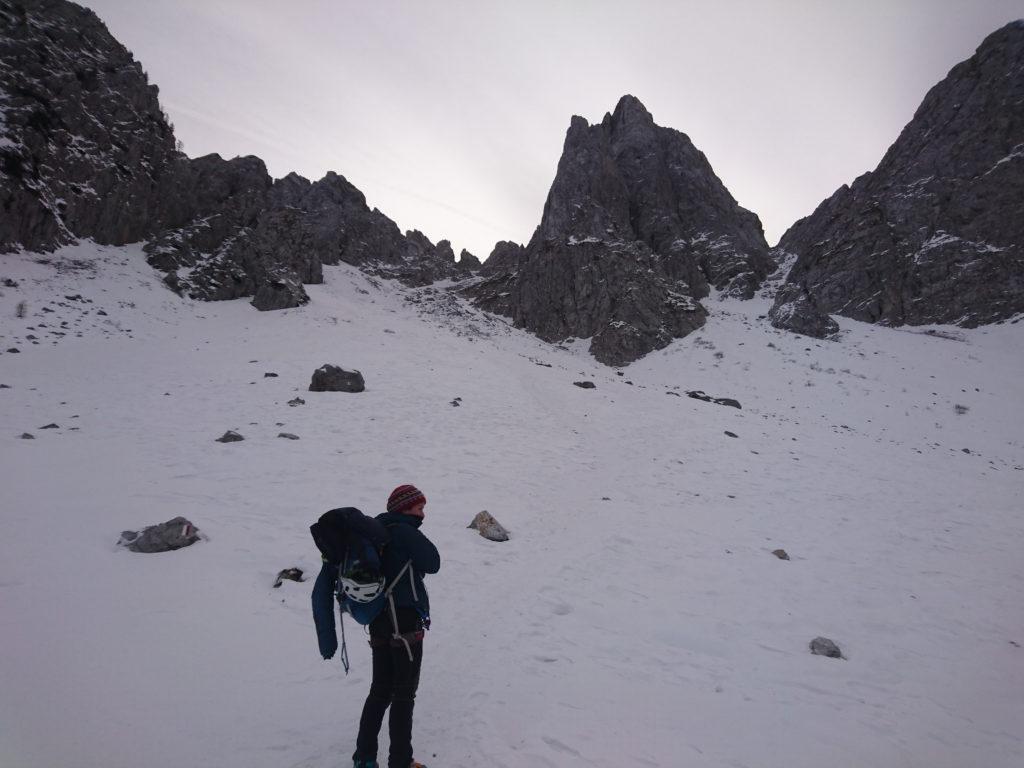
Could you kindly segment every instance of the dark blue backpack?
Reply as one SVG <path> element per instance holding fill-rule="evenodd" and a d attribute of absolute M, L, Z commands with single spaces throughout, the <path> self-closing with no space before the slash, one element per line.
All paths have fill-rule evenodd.
<path fill-rule="evenodd" d="M 398 632 L 398 622 L 392 592 L 397 583 L 408 573 L 415 593 L 411 560 L 407 562 L 388 587 L 382 567 L 382 552 L 392 539 L 386 526 L 376 519 L 365 515 L 355 507 L 332 509 L 325 513 L 310 528 L 313 539 L 322 555 L 323 564 L 312 593 L 312 607 L 320 651 L 324 659 L 331 659 L 338 648 L 334 619 L 333 602 L 337 600 L 341 613 L 341 660 L 347 674 L 349 668 L 342 615 L 347 612 L 361 625 L 369 625 L 388 605 L 394 630 L 393 641 L 404 643 L 411 662 L 412 654 L 409 639 Z"/>
<path fill-rule="evenodd" d="M 334 592 L 343 612 L 348 612 L 360 625 L 367 625 L 380 614 L 386 602 L 381 557 L 383 549 L 390 541 L 390 535 L 383 524 L 353 507 L 332 509 L 324 514 L 310 528 L 311 534 L 326 563 L 336 570 Z"/>

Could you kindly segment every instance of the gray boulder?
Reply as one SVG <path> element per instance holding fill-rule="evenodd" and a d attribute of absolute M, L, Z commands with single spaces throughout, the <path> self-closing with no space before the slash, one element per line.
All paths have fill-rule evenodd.
<path fill-rule="evenodd" d="M 509 540 L 509 533 L 491 514 L 486 511 L 481 511 L 473 519 L 468 528 L 477 530 L 483 537 L 496 542 L 503 542 Z"/>
<path fill-rule="evenodd" d="M 362 374 L 357 370 L 347 370 L 331 364 L 324 364 L 313 373 L 309 391 L 316 392 L 344 392 L 357 393 L 365 390 L 365 384 Z"/>
<path fill-rule="evenodd" d="M 244 437 L 240 434 L 231 430 L 227 430 L 221 437 L 216 439 L 215 441 L 225 443 L 243 441 Z"/>
<path fill-rule="evenodd" d="M 794 283 L 787 283 L 780 288 L 768 316 L 772 325 L 777 328 L 820 339 L 833 337 L 839 330 L 838 324 L 818 308 L 817 302 L 801 285 Z"/>
<path fill-rule="evenodd" d="M 309 298 L 300 281 L 294 277 L 278 277 L 276 278 L 269 278 L 259 286 L 251 303 L 257 309 L 261 311 L 267 311 L 298 307 L 304 305 L 309 302 Z"/>
<path fill-rule="evenodd" d="M 821 655 L 832 658 L 844 658 L 839 648 L 832 640 L 822 637 L 817 637 L 808 644 L 812 654 Z"/>
<path fill-rule="evenodd" d="M 164 523 L 147 527 L 139 531 L 123 531 L 117 545 L 123 546 L 134 552 L 147 553 L 162 552 L 176 550 L 193 544 L 200 540 L 201 535 L 198 529 L 187 519 L 179 516 Z"/>
<path fill-rule="evenodd" d="M 986 38 L 972 57 L 957 65 L 925 97 L 917 111 L 875 169 L 836 191 L 807 217 L 794 224 L 781 238 L 778 251 L 797 254 L 785 291 L 780 291 L 770 317 L 775 326 L 820 337 L 833 332 L 824 315 L 833 314 L 885 325 L 954 323 L 968 327 L 997 322 L 1024 311 L 1024 81 L 1019 68 L 1024 56 L 1024 22 L 1014 21 Z"/>

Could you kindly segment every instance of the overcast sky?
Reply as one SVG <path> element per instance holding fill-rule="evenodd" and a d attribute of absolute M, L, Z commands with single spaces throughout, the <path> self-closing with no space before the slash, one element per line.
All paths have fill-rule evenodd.
<path fill-rule="evenodd" d="M 572 114 L 598 123 L 626 92 L 639 97 L 659 124 L 683 131 L 704 154 L 735 198 L 760 217 L 770 244 L 839 186 L 874 168 L 931 87 L 996 29 L 1024 15 L 1024 0 L 725 0 L 662 2 L 519 0 L 513 2 L 392 0 L 84 0 L 135 55 L 161 91 L 161 101 L 187 154 L 258 155 L 275 178 L 294 171 L 315 181 L 331 169 L 343 175 L 404 230 L 415 228 L 485 258 L 497 240 L 527 241 L 538 224 Z"/>

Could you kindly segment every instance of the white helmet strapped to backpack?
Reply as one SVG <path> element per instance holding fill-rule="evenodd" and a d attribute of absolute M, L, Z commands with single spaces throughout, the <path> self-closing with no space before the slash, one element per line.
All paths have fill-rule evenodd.
<path fill-rule="evenodd" d="M 355 569 L 339 576 L 338 584 L 345 596 L 354 602 L 363 603 L 369 603 L 381 594 L 385 585 L 384 575 L 374 578 L 364 570 Z"/>

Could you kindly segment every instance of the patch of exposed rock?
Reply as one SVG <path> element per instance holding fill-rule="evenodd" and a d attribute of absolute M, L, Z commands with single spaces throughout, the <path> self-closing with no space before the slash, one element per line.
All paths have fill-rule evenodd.
<path fill-rule="evenodd" d="M 573 117 L 540 224 L 528 246 L 520 251 L 514 244 L 499 244 L 481 271 L 486 277 L 466 291 L 481 308 L 511 317 L 514 323 L 549 341 L 591 337 L 591 351 L 597 359 L 611 365 L 624 365 L 702 326 L 707 313 L 698 302 L 712 287 L 749 299 L 772 268 L 759 219 L 736 203 L 703 156 L 683 133 L 658 126 L 636 97 L 625 96 L 600 124 L 591 126 L 582 117 Z"/>
<path fill-rule="evenodd" d="M 782 238 L 778 248 L 799 255 L 772 311 L 772 323 L 779 327 L 820 337 L 831 332 L 828 313 L 886 325 L 952 323 L 970 327 L 1002 320 L 1024 310 L 1024 21 L 1016 21 L 988 36 L 973 56 L 957 65 L 926 95 L 920 107 L 875 170 L 840 188 L 808 217 L 797 222 Z"/>

